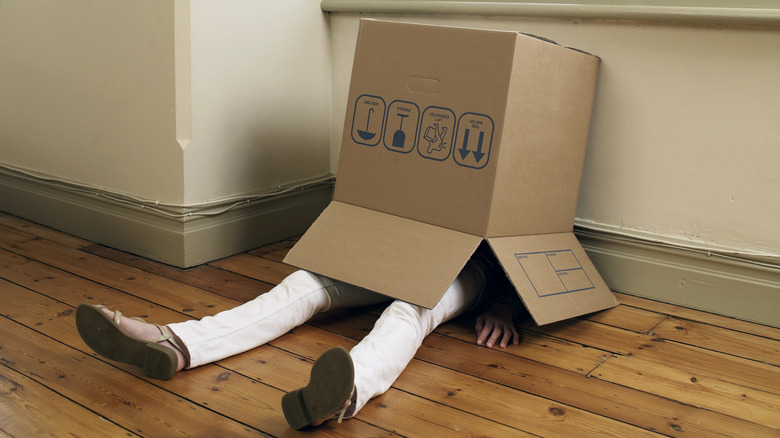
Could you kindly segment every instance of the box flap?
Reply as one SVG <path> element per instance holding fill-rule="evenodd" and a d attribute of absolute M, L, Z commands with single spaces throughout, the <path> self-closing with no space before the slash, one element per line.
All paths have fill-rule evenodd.
<path fill-rule="evenodd" d="M 542 325 L 613 307 L 619 303 L 600 276 L 573 233 L 552 234 L 493 238 L 487 239 L 491 247 L 535 322 Z"/>
<path fill-rule="evenodd" d="M 319 274 L 327 276 L 424 307 L 433 308 L 481 242 L 481 237 L 439 227 L 340 202 L 333 201 L 288 254 L 284 262 Z"/>

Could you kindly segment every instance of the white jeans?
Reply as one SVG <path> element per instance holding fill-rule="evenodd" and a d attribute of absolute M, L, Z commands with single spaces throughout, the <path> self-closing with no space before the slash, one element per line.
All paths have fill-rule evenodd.
<path fill-rule="evenodd" d="M 305 322 L 315 314 L 336 308 L 365 306 L 389 300 L 386 296 L 304 271 L 296 271 L 270 291 L 238 307 L 201 319 L 167 325 L 182 341 L 189 351 L 190 359 L 189 368 L 219 360 L 251 349 L 273 340 Z M 384 311 L 369 334 L 349 352 L 355 368 L 355 383 L 357 394 L 355 414 L 373 397 L 383 394 L 392 384 L 411 360 L 425 337 L 439 325 L 467 310 L 477 302 L 484 288 L 484 279 L 470 261 L 434 308 L 430 310 L 398 300 L 393 301 Z"/>

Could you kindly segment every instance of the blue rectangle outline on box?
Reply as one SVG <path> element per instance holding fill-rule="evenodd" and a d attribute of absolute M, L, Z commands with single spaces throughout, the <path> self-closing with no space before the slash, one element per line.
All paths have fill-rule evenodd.
<path fill-rule="evenodd" d="M 574 253 L 571 249 L 562 249 L 564 250 L 546 251 L 541 251 L 525 253 L 514 253 L 515 257 L 529 282 L 534 289 L 535 293 L 541 298 L 573 293 L 588 290 L 595 289 L 595 286 L 584 269 Z M 550 264 L 551 268 L 557 276 L 563 287 L 564 291 L 560 292 L 545 293 L 541 293 L 529 275 L 520 259 L 523 256 L 535 255 L 536 254 L 544 254 Z M 561 278 L 562 273 L 567 274 L 573 271 L 582 271 L 590 286 L 569 291 L 565 283 Z M 569 252 L 577 263 L 578 268 L 560 269 L 556 269 L 551 261 L 549 254 L 554 253 L 562 253 L 564 252 Z"/>

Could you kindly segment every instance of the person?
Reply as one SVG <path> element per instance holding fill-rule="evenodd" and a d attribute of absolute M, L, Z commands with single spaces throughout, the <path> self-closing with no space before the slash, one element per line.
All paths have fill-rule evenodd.
<path fill-rule="evenodd" d="M 398 300 L 391 301 L 379 317 L 370 333 L 349 351 L 341 347 L 332 348 L 321 355 L 312 366 L 308 385 L 283 395 L 282 401 L 283 413 L 290 426 L 295 429 L 318 425 L 331 418 L 351 418 L 371 399 L 386 392 L 414 356 L 426 336 L 442 323 L 470 311 L 478 313 L 475 323 L 476 343 L 489 348 L 520 344 L 520 335 L 515 325 L 523 315 L 523 305 L 484 241 L 435 306 L 429 309 Z M 305 322 L 315 314 L 337 308 L 367 306 L 390 300 L 384 295 L 300 269 L 291 274 L 270 291 L 234 308 L 200 319 L 165 325 L 149 324 L 137 318 L 123 318 L 120 311 L 112 311 L 104 306 L 82 303 L 76 311 L 77 330 L 87 345 L 100 355 L 112 360 L 139 367 L 150 377 L 166 380 L 179 371 L 216 361 L 251 349 L 273 340 Z"/>

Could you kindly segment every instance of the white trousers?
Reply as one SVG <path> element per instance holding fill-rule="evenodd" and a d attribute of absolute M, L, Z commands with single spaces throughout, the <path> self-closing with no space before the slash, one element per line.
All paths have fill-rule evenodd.
<path fill-rule="evenodd" d="M 315 314 L 336 308 L 365 306 L 389 300 L 384 295 L 304 271 L 296 271 L 270 291 L 242 305 L 199 320 L 193 320 L 168 325 L 189 350 L 190 359 L 189 368 L 219 360 L 254 348 L 273 340 L 305 322 Z M 386 392 L 414 356 L 426 336 L 442 323 L 466 311 L 478 301 L 485 285 L 482 275 L 470 261 L 434 308 L 430 310 L 398 300 L 393 301 L 384 311 L 369 334 L 349 352 L 355 368 L 355 383 L 357 394 L 355 414 L 372 398 Z"/>

